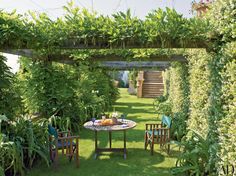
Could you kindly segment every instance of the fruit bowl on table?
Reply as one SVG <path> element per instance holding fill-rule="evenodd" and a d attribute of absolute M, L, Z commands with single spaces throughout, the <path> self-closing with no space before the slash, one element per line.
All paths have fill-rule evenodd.
<path fill-rule="evenodd" d="M 104 119 L 100 121 L 99 125 L 104 126 L 121 125 L 122 123 L 117 120 L 117 118 L 113 117 L 110 119 Z"/>

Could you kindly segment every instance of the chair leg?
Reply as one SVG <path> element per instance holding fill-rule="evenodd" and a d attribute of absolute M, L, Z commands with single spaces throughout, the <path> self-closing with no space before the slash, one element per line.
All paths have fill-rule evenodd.
<path fill-rule="evenodd" d="M 147 150 L 148 141 L 146 132 L 144 138 L 144 149 Z"/>
<path fill-rule="evenodd" d="M 154 142 L 152 140 L 150 148 L 151 150 L 151 155 L 153 155 L 154 151 Z"/>
<path fill-rule="evenodd" d="M 77 138 L 76 140 L 76 149 L 75 153 L 76 161 L 76 166 L 79 167 L 79 142 Z"/>
<path fill-rule="evenodd" d="M 55 156 L 53 162 L 54 167 L 57 168 L 58 166 L 58 148 L 56 148 L 55 151 Z"/>
<path fill-rule="evenodd" d="M 69 159 L 70 163 L 72 160 L 73 155 L 74 156 L 76 148 L 76 146 L 73 146 L 73 150 L 71 154 L 70 152 Z"/>
<path fill-rule="evenodd" d="M 168 145 L 167 148 L 167 153 L 170 154 L 170 144 L 166 144 Z"/>

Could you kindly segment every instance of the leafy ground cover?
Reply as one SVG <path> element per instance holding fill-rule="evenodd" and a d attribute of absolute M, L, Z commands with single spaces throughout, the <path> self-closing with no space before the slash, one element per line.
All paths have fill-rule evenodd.
<path fill-rule="evenodd" d="M 126 160 L 124 160 L 122 154 L 118 153 L 106 153 L 102 155 L 101 154 L 97 160 L 94 159 L 94 136 L 93 132 L 85 129 L 82 129 L 80 133 L 80 154 L 81 164 L 79 169 L 75 168 L 75 162 L 69 163 L 67 159 L 61 157 L 58 168 L 48 167 L 46 165 L 38 163 L 28 174 L 30 176 L 40 176 L 44 175 L 57 176 L 67 175 L 74 176 L 72 175 L 95 176 L 118 176 L 122 175 L 133 176 L 141 176 L 146 175 L 150 176 L 155 175 L 166 176 L 170 175 L 170 168 L 175 166 L 176 157 L 178 154 L 178 149 L 171 147 L 171 152 L 169 156 L 165 151 L 160 151 L 159 146 L 155 145 L 155 151 L 153 156 L 151 156 L 149 151 L 144 151 L 144 140 L 143 142 L 145 123 L 146 123 L 159 121 L 153 107 L 153 99 L 144 99 L 146 98 L 138 99 L 136 96 L 128 95 L 127 89 L 120 89 L 121 94 L 121 98 L 116 101 L 115 110 L 121 113 L 128 113 L 127 119 L 134 120 L 137 124 L 136 128 L 132 129 L 127 132 L 127 140 L 128 156 Z M 122 132 L 115 132 L 113 135 L 113 147 L 122 147 L 123 141 L 122 142 L 123 137 Z M 104 147 L 108 147 L 108 134 L 100 132 L 99 135 L 99 146 Z"/>

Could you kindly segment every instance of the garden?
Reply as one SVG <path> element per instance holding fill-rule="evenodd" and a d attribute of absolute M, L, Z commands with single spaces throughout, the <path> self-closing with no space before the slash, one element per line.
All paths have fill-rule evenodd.
<path fill-rule="evenodd" d="M 65 16 L 52 21 L 45 13 L 36 14 L 32 12 L 24 15 L 18 14 L 14 11 L 10 13 L 0 10 L 0 52 L 20 55 L 20 70 L 15 74 L 11 73 L 4 56 L 0 54 L 0 175 L 126 175 L 234 175 L 236 168 L 236 63 L 236 0 L 217 0 L 212 3 L 208 12 L 204 17 L 185 18 L 173 9 L 158 9 L 148 13 L 145 19 L 140 19 L 132 15 L 131 11 L 117 13 L 110 16 L 106 16 L 75 6 L 71 0 L 64 8 Z M 151 61 L 158 57 L 169 63 L 169 67 L 163 70 L 164 86 L 164 94 L 154 99 L 138 98 L 133 95 L 128 95 L 127 90 L 117 88 L 112 77 L 114 69 L 101 67 L 103 61 Z M 107 153 L 94 160 L 94 138 L 93 133 L 83 127 L 83 123 L 116 111 L 120 114 L 127 114 L 126 119 L 135 121 L 137 126 L 127 132 L 127 158 L 123 159 L 119 154 Z M 74 162 L 68 162 L 67 157 L 60 157 L 56 167 L 50 157 L 49 125 L 61 131 L 71 130 L 74 135 L 79 135 L 79 169 L 75 166 Z M 170 152 L 166 152 L 159 147 L 154 147 L 154 155 L 150 156 L 150 151 L 144 150 L 144 140 L 145 124 L 160 122 L 163 115 L 170 117 L 172 122 L 170 130 Z M 100 132 L 99 145 L 104 147 L 108 146 L 107 134 Z M 114 134 L 114 145 L 122 146 L 122 134 L 118 132 Z M 184 62 L 178 60 L 178 56 L 184 57 Z"/>

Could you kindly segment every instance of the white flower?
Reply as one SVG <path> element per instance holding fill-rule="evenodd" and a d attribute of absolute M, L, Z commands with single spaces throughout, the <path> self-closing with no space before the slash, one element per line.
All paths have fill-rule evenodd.
<path fill-rule="evenodd" d="M 113 112 L 112 115 L 112 117 L 118 117 L 118 112 Z"/>

